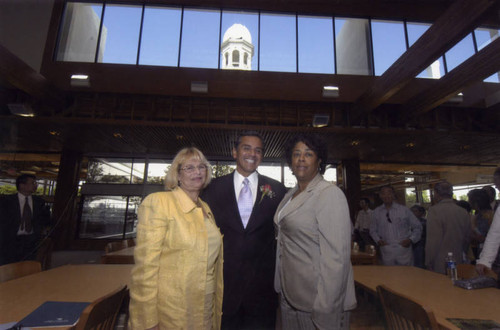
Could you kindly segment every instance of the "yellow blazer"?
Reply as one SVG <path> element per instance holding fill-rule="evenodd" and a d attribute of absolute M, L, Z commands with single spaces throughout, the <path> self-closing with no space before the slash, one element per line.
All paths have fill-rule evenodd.
<path fill-rule="evenodd" d="M 206 228 L 203 213 L 181 188 L 177 188 L 172 191 L 153 193 L 145 198 L 138 210 L 137 243 L 134 254 L 135 266 L 132 271 L 132 281 L 130 289 L 130 313 L 129 326 L 135 330 L 144 330 L 159 324 L 160 329 L 203 329 L 207 265 L 207 253 L 208 245 Z M 212 329 L 219 329 L 222 312 L 223 276 L 222 271 L 223 258 L 221 246 L 214 273 L 216 286 Z M 200 203 L 211 221 L 215 223 L 211 210 L 205 202 Z"/>

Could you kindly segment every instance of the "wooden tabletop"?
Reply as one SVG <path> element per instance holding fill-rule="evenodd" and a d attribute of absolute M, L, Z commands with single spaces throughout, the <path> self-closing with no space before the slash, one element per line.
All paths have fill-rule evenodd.
<path fill-rule="evenodd" d="M 356 251 L 352 250 L 351 253 L 351 261 L 352 265 L 376 265 L 377 263 L 377 256 L 374 254 L 366 253 L 368 252 Z"/>
<path fill-rule="evenodd" d="M 134 251 L 135 247 L 129 247 L 127 248 L 111 252 L 104 254 L 101 258 L 101 263 L 106 264 L 134 264 Z"/>
<path fill-rule="evenodd" d="M 445 318 L 459 318 L 493 320 L 500 323 L 500 290 L 495 288 L 489 288 L 473 290 L 467 290 L 454 286 L 449 278 L 444 275 L 415 267 L 403 266 L 353 266 L 355 284 L 375 294 L 377 285 L 384 284 L 394 290 L 412 298 L 433 311 L 441 327 L 449 329 L 458 329 Z"/>
<path fill-rule="evenodd" d="M 5 282 L 0 283 L 0 324 L 11 322 L 16 322 L 22 319 L 46 301 L 60 301 L 91 302 L 122 286 L 130 284 L 130 273 L 133 265 L 115 265 L 88 264 L 84 265 L 67 265 Z M 65 329 L 60 327 L 54 329 Z"/>

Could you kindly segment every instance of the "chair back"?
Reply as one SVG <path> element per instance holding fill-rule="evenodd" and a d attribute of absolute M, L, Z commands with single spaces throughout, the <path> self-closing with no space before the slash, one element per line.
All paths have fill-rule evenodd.
<path fill-rule="evenodd" d="M 46 270 L 50 268 L 51 264 L 51 258 L 53 250 L 54 244 L 53 240 L 49 237 L 44 238 L 44 239 L 37 252 L 36 259 L 38 261 L 41 263 L 42 270 Z"/>
<path fill-rule="evenodd" d="M 123 301 L 128 292 L 127 286 L 122 286 L 116 290 L 100 298 L 93 302 L 84 309 L 74 329 L 77 330 L 110 330 L 114 328 L 118 313 L 121 307 Z"/>
<path fill-rule="evenodd" d="M 427 309 L 417 302 L 410 298 L 396 292 L 383 285 L 379 285 L 377 288 L 377 293 L 382 304 L 388 329 L 400 330 L 401 329 L 439 329 L 439 326 L 433 312 Z"/>
<path fill-rule="evenodd" d="M 106 244 L 105 249 L 105 253 L 108 253 L 120 250 L 129 247 L 129 245 L 128 240 L 122 240 L 120 241 L 110 242 Z"/>
<path fill-rule="evenodd" d="M 468 279 L 473 278 L 479 276 L 479 275 L 476 270 L 475 265 L 469 264 L 457 264 L 457 275 L 459 279 Z M 494 271 L 490 269 L 486 269 L 485 274 L 487 276 L 497 279 L 497 275 Z"/>
<path fill-rule="evenodd" d="M 27 260 L 29 261 L 23 261 L 7 264 L 0 266 L 0 283 L 22 277 L 29 275 L 34 273 L 41 272 L 42 268 L 41 267 L 41 263 L 38 261 Z"/>

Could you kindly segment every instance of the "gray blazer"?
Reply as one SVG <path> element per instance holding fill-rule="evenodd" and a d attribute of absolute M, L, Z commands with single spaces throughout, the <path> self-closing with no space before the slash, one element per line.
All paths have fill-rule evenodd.
<path fill-rule="evenodd" d="M 278 207 L 274 220 L 277 232 L 278 243 L 275 282 L 275 289 L 286 297 L 288 303 L 296 309 L 311 313 L 313 321 L 319 329 L 334 329 L 340 327 L 343 312 L 356 307 L 352 266 L 350 261 L 351 245 L 351 224 L 347 202 L 343 193 L 337 186 L 324 180 L 319 173 L 302 193 L 291 199 L 298 187 L 291 189 L 285 196 Z"/>

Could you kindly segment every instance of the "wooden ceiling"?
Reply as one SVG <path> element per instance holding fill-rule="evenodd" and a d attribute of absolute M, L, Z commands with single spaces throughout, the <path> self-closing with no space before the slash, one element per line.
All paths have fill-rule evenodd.
<path fill-rule="evenodd" d="M 231 142 L 240 129 L 254 129 L 263 133 L 266 141 L 266 159 L 281 160 L 283 143 L 297 132 L 316 132 L 324 136 L 329 144 L 329 157 L 332 162 L 355 158 L 362 163 L 362 177 L 379 182 L 411 171 L 430 178 L 442 171 L 441 166 L 454 171 L 458 165 L 490 173 L 500 162 L 500 84 L 484 83 L 484 79 L 500 70 L 500 37 L 439 80 L 419 79 L 414 77 L 479 25 L 500 28 L 499 1 L 433 0 L 423 1 L 327 0 L 305 1 L 262 0 L 218 1 L 157 1 L 151 3 L 301 13 L 432 22 L 431 28 L 380 77 L 367 76 L 227 71 L 206 69 L 149 67 L 145 66 L 54 62 L 52 58 L 63 2 L 56 0 L 41 72 L 37 72 L 0 44 L 0 82 L 3 86 L 0 95 L 0 140 L 3 154 L 59 153 L 66 148 L 88 154 L 141 156 L 145 154 L 171 156 L 182 146 L 197 145 L 212 159 L 230 159 Z M 10 114 L 7 104 L 20 101 L 31 105 L 37 115 L 32 118 L 21 118 Z M 71 87 L 69 76 L 77 71 L 90 74 L 91 87 Z M 322 96 L 322 86 L 335 83 L 340 89 L 339 98 L 327 99 Z M 191 93 L 191 81 L 207 81 L 208 94 Z M 311 127 L 316 114 L 331 116 L 329 126 L 321 128 Z M 450 98 L 463 91 L 464 101 L 456 104 Z M 434 166 L 418 172 L 418 166 Z"/>

